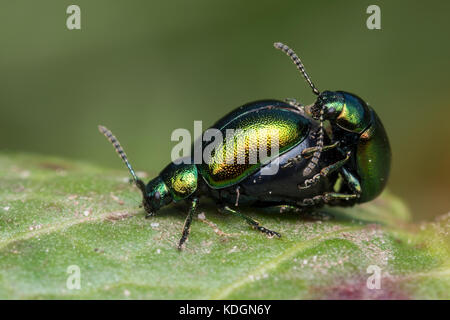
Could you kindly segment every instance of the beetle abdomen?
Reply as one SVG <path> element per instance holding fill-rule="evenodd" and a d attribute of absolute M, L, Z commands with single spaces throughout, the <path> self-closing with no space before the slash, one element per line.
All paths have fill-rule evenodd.
<path fill-rule="evenodd" d="M 209 186 L 215 189 L 225 188 L 238 183 L 258 170 L 264 164 L 293 148 L 300 143 L 307 137 L 310 127 L 310 123 L 298 110 L 287 104 L 280 101 L 259 101 L 237 109 L 239 112 L 231 113 L 219 121 L 213 128 L 219 129 L 223 136 L 223 140 L 216 145 L 211 155 L 211 159 L 199 166 L 201 174 Z M 271 153 L 271 148 L 277 144 L 278 139 L 278 149 Z M 229 129 L 235 130 L 231 135 Z"/>

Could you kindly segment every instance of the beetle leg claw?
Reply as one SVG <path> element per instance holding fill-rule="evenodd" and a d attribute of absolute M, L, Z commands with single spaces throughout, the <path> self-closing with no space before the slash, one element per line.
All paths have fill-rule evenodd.
<path fill-rule="evenodd" d="M 318 183 L 322 177 L 326 177 L 330 175 L 332 173 L 342 168 L 347 162 L 350 158 L 352 152 L 348 152 L 345 158 L 339 161 L 324 168 L 310 179 L 305 180 L 303 185 L 298 185 L 299 189 L 306 189 Z"/>
<path fill-rule="evenodd" d="M 288 103 L 290 105 L 294 107 L 299 110 L 299 111 L 304 112 L 304 110 L 305 106 L 297 101 L 295 98 L 285 98 L 284 101 Z"/>
<path fill-rule="evenodd" d="M 178 246 L 178 250 L 182 250 L 184 244 L 188 237 L 190 232 L 190 228 L 194 213 L 195 213 L 197 206 L 198 202 L 198 198 L 193 198 L 191 202 L 190 208 L 183 227 L 182 236 L 179 242 Z"/>
<path fill-rule="evenodd" d="M 251 218 L 235 210 L 234 210 L 227 206 L 224 206 L 222 209 L 223 212 L 227 212 L 244 219 L 250 226 L 259 231 L 266 234 L 267 236 L 271 238 L 275 236 L 279 238 L 282 236 L 277 232 L 268 229 L 262 226 L 261 225 L 258 221 Z"/>
<path fill-rule="evenodd" d="M 145 218 L 147 219 L 151 218 L 155 216 L 155 212 L 146 212 Z"/>
<path fill-rule="evenodd" d="M 279 238 L 281 238 L 281 234 L 275 231 L 273 231 L 261 226 L 259 226 L 255 228 L 263 233 L 264 233 L 270 238 L 274 238 L 272 237 L 277 236 Z"/>

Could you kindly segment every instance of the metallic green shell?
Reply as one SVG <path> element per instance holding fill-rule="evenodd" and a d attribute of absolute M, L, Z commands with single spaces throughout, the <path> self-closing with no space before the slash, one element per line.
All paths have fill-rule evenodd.
<path fill-rule="evenodd" d="M 197 187 L 198 179 L 198 174 L 197 167 L 192 164 L 175 164 L 171 163 L 161 172 L 160 176 L 169 190 L 172 196 L 174 201 L 178 201 L 186 198 L 196 191 Z"/>
<path fill-rule="evenodd" d="M 365 102 L 361 99 L 355 95 L 340 91 L 339 93 L 343 94 L 344 99 L 344 103 L 341 107 L 340 114 L 336 120 L 336 124 L 340 127 L 346 130 L 353 132 L 360 133 L 364 130 L 369 126 L 371 121 L 371 117 L 369 108 Z"/>
<path fill-rule="evenodd" d="M 361 133 L 370 125 L 371 121 L 370 109 L 366 103 L 362 99 L 355 95 L 347 92 L 341 91 L 331 92 L 333 91 L 325 91 L 320 94 L 317 101 L 310 111 L 317 120 L 320 115 L 321 108 L 325 106 L 325 116 L 327 119 L 335 121 L 337 126 L 349 132 L 357 133 Z"/>
<path fill-rule="evenodd" d="M 209 162 L 198 165 L 202 176 L 209 186 L 215 189 L 225 188 L 238 183 L 261 168 L 262 165 L 275 158 L 299 144 L 307 137 L 310 126 L 309 121 L 295 109 L 288 105 L 279 101 L 262 101 L 248 105 L 244 109 L 240 108 L 220 120 L 213 128 L 219 129 L 223 136 L 223 142 L 217 145 Z M 270 154 L 273 134 L 278 134 L 278 152 Z M 234 136 L 226 136 L 226 129 L 236 129 Z M 260 152 L 265 145 L 268 157 L 264 157 Z M 250 164 L 256 154 L 257 158 L 256 164 Z"/>
<path fill-rule="evenodd" d="M 362 134 L 358 143 L 356 156 L 357 164 L 357 172 L 360 178 L 362 193 L 360 200 L 360 202 L 370 201 L 379 195 L 385 186 L 387 182 L 390 170 L 391 156 L 391 151 L 386 132 L 380 120 L 373 110 L 370 110 L 372 121 L 371 125 Z"/>

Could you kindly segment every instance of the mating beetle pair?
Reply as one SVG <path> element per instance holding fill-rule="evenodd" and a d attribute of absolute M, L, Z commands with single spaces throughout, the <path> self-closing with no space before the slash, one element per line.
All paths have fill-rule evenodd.
<path fill-rule="evenodd" d="M 307 74 L 302 63 L 293 50 L 281 43 L 275 43 L 274 47 L 286 53 L 296 65 L 318 98 L 313 105 L 304 106 L 294 101 L 263 100 L 246 104 L 234 110 L 215 123 L 212 127 L 224 133 L 228 129 L 240 129 L 251 134 L 257 143 L 266 143 L 268 148 L 271 140 L 263 139 L 263 134 L 270 130 L 278 133 L 278 152 L 273 155 L 269 163 L 260 160 L 255 164 L 249 164 L 249 154 L 254 145 L 248 141 L 239 141 L 240 137 L 227 137 L 215 154 L 223 154 L 229 147 L 234 155 L 234 161 L 225 163 L 219 161 L 213 156 L 210 162 L 199 164 L 171 163 L 155 178 L 146 185 L 135 173 L 118 141 L 111 132 L 102 125 L 98 129 L 109 139 L 128 168 L 143 197 L 143 204 L 148 216 L 154 215 L 157 210 L 173 202 L 184 200 L 189 202 L 190 206 L 178 246 L 180 250 L 189 235 L 191 222 L 201 196 L 206 196 L 215 200 L 223 212 L 234 214 L 244 219 L 253 227 L 269 236 L 282 236 L 276 232 L 263 227 L 260 223 L 232 208 L 241 205 L 264 206 L 282 206 L 289 209 L 299 209 L 303 211 L 320 207 L 324 205 L 348 206 L 372 200 L 380 194 L 386 184 L 390 169 L 391 155 L 389 142 L 384 128 L 375 111 L 356 95 L 342 91 L 318 91 Z M 276 161 L 279 169 L 274 175 L 263 175 L 262 171 L 266 165 L 271 165 Z M 237 157 L 245 157 L 245 163 L 238 162 Z"/>

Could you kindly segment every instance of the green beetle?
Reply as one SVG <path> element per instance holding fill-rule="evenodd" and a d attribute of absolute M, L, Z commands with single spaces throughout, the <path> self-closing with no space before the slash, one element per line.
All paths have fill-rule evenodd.
<path fill-rule="evenodd" d="M 242 218 L 253 227 L 271 237 L 282 235 L 264 227 L 257 221 L 235 210 L 239 206 L 282 206 L 287 209 L 306 210 L 318 208 L 326 204 L 330 205 L 347 206 L 372 200 L 379 195 L 386 185 L 389 174 L 391 155 L 390 147 L 386 132 L 375 111 L 356 95 L 342 91 L 325 91 L 320 93 L 307 74 L 302 63 L 293 50 L 281 43 L 274 43 L 275 47 L 286 53 L 294 62 L 318 98 L 314 105 L 304 106 L 294 101 L 262 100 L 243 105 L 223 117 L 204 133 L 204 138 L 211 129 L 224 138 L 220 142 L 203 139 L 200 152 L 211 151 L 205 162 L 195 164 L 192 156 L 171 163 L 146 185 L 135 173 L 118 141 L 111 132 L 101 125 L 98 129 L 109 139 L 128 168 L 143 197 L 143 205 L 149 217 L 161 208 L 173 202 L 188 201 L 190 207 L 177 248 L 181 249 L 189 234 L 191 222 L 201 196 L 206 196 L 215 200 L 222 212 L 233 214 Z M 230 129 L 234 130 L 232 135 L 226 134 Z"/>

